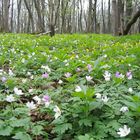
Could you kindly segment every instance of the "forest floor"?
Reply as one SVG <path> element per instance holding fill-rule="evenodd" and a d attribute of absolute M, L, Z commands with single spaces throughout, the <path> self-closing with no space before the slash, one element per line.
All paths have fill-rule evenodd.
<path fill-rule="evenodd" d="M 102 140 L 140 140 L 140 35 L 133 35 L 122 37 L 114 37 L 110 35 L 81 34 L 65 35 L 57 35 L 53 37 L 45 36 L 46 35 L 38 37 L 34 35 L 20 34 L 0 34 L 0 140 L 10 140 L 14 139 L 23 140 Z"/>

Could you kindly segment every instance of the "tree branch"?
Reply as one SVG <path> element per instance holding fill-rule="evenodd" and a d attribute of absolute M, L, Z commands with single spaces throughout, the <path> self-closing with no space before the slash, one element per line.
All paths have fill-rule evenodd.
<path fill-rule="evenodd" d="M 127 35 L 129 32 L 131 28 L 131 27 L 137 20 L 140 16 L 140 7 L 139 9 L 130 20 L 127 24 L 124 30 L 123 31 L 123 35 Z"/>

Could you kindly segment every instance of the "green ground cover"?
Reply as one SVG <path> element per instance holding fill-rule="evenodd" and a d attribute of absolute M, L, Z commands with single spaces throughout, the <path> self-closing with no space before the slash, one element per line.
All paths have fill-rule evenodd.
<path fill-rule="evenodd" d="M 136 140 L 140 140 L 140 35 L 127 36 L 123 37 L 113 37 L 109 35 L 81 35 L 77 34 L 71 35 L 57 35 L 52 38 L 45 36 L 37 37 L 33 35 L 19 34 L 0 34 L 0 140 L 55 140 Z"/>

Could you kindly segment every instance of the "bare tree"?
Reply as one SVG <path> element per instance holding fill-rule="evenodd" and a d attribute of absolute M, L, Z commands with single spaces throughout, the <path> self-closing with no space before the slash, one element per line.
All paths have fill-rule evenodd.
<path fill-rule="evenodd" d="M 22 0 L 17 0 L 17 31 L 19 34 L 20 28 L 20 18 L 21 8 L 21 4 Z"/>
<path fill-rule="evenodd" d="M 117 4 L 116 0 L 112 0 L 112 17 L 113 31 L 113 35 L 118 35 L 118 24 L 117 11 Z"/>
<path fill-rule="evenodd" d="M 3 31 L 5 32 L 9 32 L 9 10 L 10 4 L 10 0 L 4 0 L 2 1 L 3 5 Z"/>
<path fill-rule="evenodd" d="M 104 1 L 102 0 L 101 5 L 102 9 L 101 7 L 102 11 L 102 25 L 103 23 L 102 29 L 102 33 L 105 33 L 105 29 L 106 31 L 105 26 L 105 21 L 104 8 Z"/>
<path fill-rule="evenodd" d="M 110 32 L 111 34 L 111 12 L 110 14 L 111 10 L 110 12 L 111 6 L 110 7 L 111 3 L 111 2 L 112 1 L 108 0 L 108 29 L 107 29 L 109 34 Z"/>
<path fill-rule="evenodd" d="M 30 3 L 27 2 L 27 0 L 24 0 L 25 5 L 28 11 L 29 19 L 30 21 L 31 19 L 32 31 L 33 33 L 35 31 L 34 26 L 34 22 L 33 15 L 31 10 Z"/>
<path fill-rule="evenodd" d="M 62 20 L 61 27 L 61 33 L 65 32 L 64 33 L 66 32 L 66 14 L 68 6 L 69 1 L 67 0 L 65 1 L 61 0 L 61 22 Z"/>
<path fill-rule="evenodd" d="M 131 28 L 131 27 L 137 20 L 140 16 L 140 7 L 139 9 L 133 16 L 129 21 L 126 26 L 123 32 L 123 35 L 127 35 L 129 32 Z"/>
<path fill-rule="evenodd" d="M 118 31 L 119 33 L 117 34 L 121 35 L 124 28 L 124 4 L 123 0 L 118 0 L 118 18 L 117 16 L 118 20 Z"/>
<path fill-rule="evenodd" d="M 125 18 L 126 16 L 125 23 L 126 24 L 128 22 L 131 17 L 132 13 L 132 0 L 127 0 L 125 1 L 126 3 L 125 7 L 126 5 L 126 11 Z"/>
<path fill-rule="evenodd" d="M 89 4 L 88 13 L 88 19 L 87 23 L 88 21 L 87 26 L 87 32 L 92 32 L 92 8 L 93 10 L 92 4 L 93 6 L 92 0 L 89 0 Z"/>
<path fill-rule="evenodd" d="M 37 25 L 38 29 L 37 27 L 38 32 L 44 32 L 45 30 L 42 16 L 41 11 L 41 3 L 40 2 L 42 1 L 34 0 L 33 0 L 35 5 L 35 8 L 37 12 L 38 20 L 38 27 Z"/>
<path fill-rule="evenodd" d="M 94 32 L 97 33 L 97 15 L 96 17 L 97 9 L 97 0 L 94 0 L 94 10 L 93 8 L 94 12 Z"/>

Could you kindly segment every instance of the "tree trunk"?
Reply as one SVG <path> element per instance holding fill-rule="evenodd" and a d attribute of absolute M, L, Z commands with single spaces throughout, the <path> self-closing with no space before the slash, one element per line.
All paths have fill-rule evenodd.
<path fill-rule="evenodd" d="M 97 16 L 96 18 L 97 14 L 96 16 L 97 12 L 97 9 L 96 11 L 97 5 L 97 0 L 94 0 L 94 10 L 93 8 L 94 12 L 94 32 L 97 33 Z"/>
<path fill-rule="evenodd" d="M 34 22 L 33 15 L 31 9 L 31 8 L 28 3 L 27 0 L 24 0 L 25 5 L 28 11 L 29 16 L 31 20 L 32 28 L 32 32 L 34 32 Z"/>
<path fill-rule="evenodd" d="M 17 33 L 21 32 L 20 31 L 20 17 L 21 5 L 21 0 L 17 0 Z"/>
<path fill-rule="evenodd" d="M 54 18 L 55 22 L 54 20 L 54 26 L 58 23 L 59 25 L 58 20 L 58 19 L 60 15 L 59 13 L 60 9 L 60 0 L 58 0 L 57 3 L 56 7 L 55 10 L 56 8 L 55 13 L 55 20 Z"/>
<path fill-rule="evenodd" d="M 122 0 L 118 0 L 117 10 L 118 8 L 117 13 L 118 17 L 117 15 L 118 21 L 118 31 L 120 35 L 121 33 L 122 24 L 121 26 L 122 21 L 121 23 L 122 10 Z"/>
<path fill-rule="evenodd" d="M 11 2 L 12 6 L 11 4 L 12 8 L 11 6 L 11 18 L 10 23 L 11 27 L 10 31 L 13 32 L 13 9 L 14 11 L 13 7 L 14 5 L 13 0 Z"/>
<path fill-rule="evenodd" d="M 41 7 L 42 19 L 43 28 L 45 29 L 45 0 L 41 0 Z"/>
<path fill-rule="evenodd" d="M 38 0 L 34 0 L 35 7 L 37 12 L 38 20 L 38 31 L 40 32 L 44 32 L 45 31 L 44 26 L 43 20 L 42 19 L 41 10 L 40 6 L 41 6 L 39 1 Z"/>
<path fill-rule="evenodd" d="M 92 0 L 89 0 L 89 6 L 88 11 L 88 15 L 87 28 L 87 32 L 91 33 L 92 31 Z"/>
<path fill-rule="evenodd" d="M 138 33 L 140 33 L 140 16 L 139 18 L 138 29 Z"/>
<path fill-rule="evenodd" d="M 118 35 L 118 24 L 117 11 L 117 5 L 116 0 L 112 0 L 112 17 L 113 31 L 113 35 Z"/>
<path fill-rule="evenodd" d="M 104 16 L 105 18 L 104 13 L 104 1 L 102 0 L 101 6 L 102 18 L 102 33 L 105 33 L 105 21 Z"/>
<path fill-rule="evenodd" d="M 108 33 L 112 32 L 111 31 L 111 19 L 110 6 L 110 0 L 108 0 Z"/>
<path fill-rule="evenodd" d="M 123 35 L 127 35 L 129 32 L 131 28 L 131 27 L 137 20 L 140 16 L 140 9 L 139 9 L 130 20 L 127 24 L 123 32 Z"/>
<path fill-rule="evenodd" d="M 132 13 L 132 0 L 126 0 L 126 13 L 125 18 L 126 16 L 125 24 L 127 24 L 131 17 Z"/>
<path fill-rule="evenodd" d="M 73 0 L 72 5 L 73 5 L 72 14 L 72 33 L 75 33 L 76 31 L 76 16 L 75 18 L 76 14 L 75 15 L 76 11 L 75 0 Z"/>
<path fill-rule="evenodd" d="M 65 33 L 66 31 L 66 13 L 68 6 L 68 2 L 70 1 L 66 1 L 66 2 L 63 0 L 61 2 L 61 16 L 62 20 L 61 23 L 62 21 L 61 26 L 61 33 Z"/>
<path fill-rule="evenodd" d="M 3 24 L 3 28 L 4 32 L 9 32 L 9 10 L 10 4 L 10 0 L 3 0 L 3 7 L 4 5 L 3 9 L 4 7 L 3 16 L 3 22 L 4 20 Z"/>

